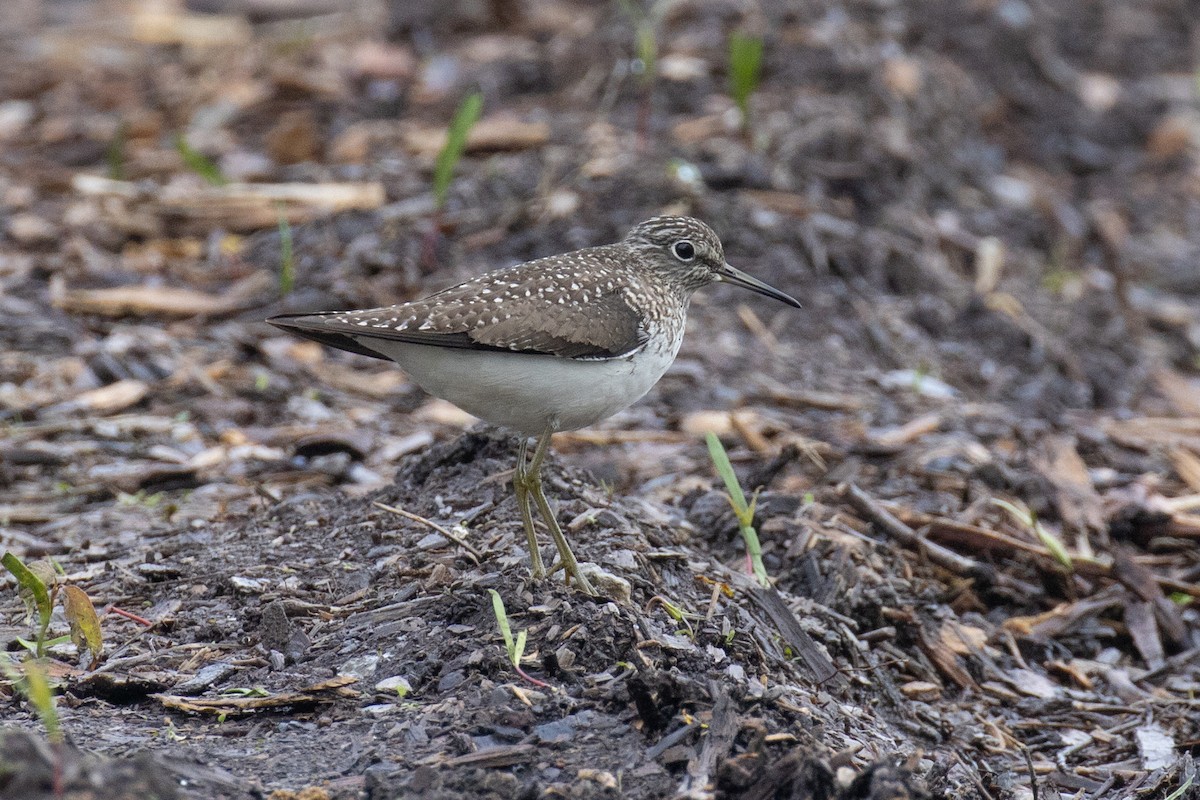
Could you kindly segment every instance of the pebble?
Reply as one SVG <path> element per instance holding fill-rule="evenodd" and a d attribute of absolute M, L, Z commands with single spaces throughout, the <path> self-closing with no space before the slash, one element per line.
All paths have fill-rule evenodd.
<path fill-rule="evenodd" d="M 32 101 L 22 100 L 9 100 L 0 103 L 0 141 L 11 141 L 21 134 L 33 120 L 36 114 L 36 109 Z"/>

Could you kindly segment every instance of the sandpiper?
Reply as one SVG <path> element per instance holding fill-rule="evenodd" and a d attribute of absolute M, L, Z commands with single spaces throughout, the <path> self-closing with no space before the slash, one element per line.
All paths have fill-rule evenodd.
<path fill-rule="evenodd" d="M 706 224 L 689 217 L 659 216 L 637 225 L 621 242 L 539 259 L 494 271 L 416 301 L 374 309 L 278 315 L 266 320 L 274 326 L 343 350 L 397 362 L 420 387 L 475 416 L 521 435 L 513 486 L 528 541 L 534 579 L 546 576 L 536 537 L 531 504 L 535 503 L 556 545 L 565 572 L 585 593 L 596 594 L 571 550 L 541 487 L 540 468 L 553 433 L 582 428 L 617 413 L 645 395 L 671 365 L 681 345 L 690 298 L 695 290 L 716 282 L 732 283 L 800 308 L 797 300 L 726 263 L 721 241 Z M 538 437 L 531 460 L 526 458 L 529 437 Z"/>

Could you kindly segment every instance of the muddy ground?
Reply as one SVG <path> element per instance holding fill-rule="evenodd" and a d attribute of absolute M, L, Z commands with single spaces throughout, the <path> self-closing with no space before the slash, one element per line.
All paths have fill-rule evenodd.
<path fill-rule="evenodd" d="M 1181 1 L 732 2 L 592 3 L 561 0 L 419 3 L 234 0 L 53 2 L 9 0 L 0 41 L 0 529 L 4 548 L 28 562 L 49 558 L 98 605 L 105 644 L 98 662 L 65 643 L 46 662 L 66 743 L 53 743 L 17 677 L 34 627 L 11 579 L 0 595 L 0 626 L 12 666 L 1 690 L 0 797 L 363 798 L 431 797 L 1196 798 L 1200 727 L 1200 118 L 1195 7 Z M 629 584 L 589 598 L 553 579 L 535 585 L 509 484 L 516 442 L 425 395 L 392 366 L 284 337 L 261 320 L 280 311 L 366 307 L 411 299 L 490 269 L 615 239 L 657 213 L 691 213 L 720 232 L 730 261 L 803 300 L 801 311 L 725 287 L 697 295 L 680 359 L 645 400 L 590 430 L 556 436 L 546 486 L 578 555 Z M 755 518 L 772 587 L 758 587 L 702 436 L 717 431 L 747 489 L 760 488 Z M 431 186 L 434 161 L 455 108 L 476 87 L 485 107 L 440 211 Z M 730 34 L 764 40 L 762 71 L 745 126 L 728 88 Z M 488 590 L 496 589 L 527 644 L 519 673 L 507 657 Z"/>

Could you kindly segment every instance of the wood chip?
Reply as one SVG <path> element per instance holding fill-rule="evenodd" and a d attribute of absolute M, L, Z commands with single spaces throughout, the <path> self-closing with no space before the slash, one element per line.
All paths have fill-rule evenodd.
<path fill-rule="evenodd" d="M 1047 436 L 1041 444 L 1041 452 L 1033 458 L 1035 468 L 1055 487 L 1057 494 L 1056 500 L 1060 517 L 1072 529 L 1078 532 L 1103 531 L 1107 528 L 1100 497 L 1093 485 L 1086 466 L 1076 449 L 1073 438 L 1066 436 Z"/>
<path fill-rule="evenodd" d="M 934 701 L 940 698 L 942 693 L 941 687 L 936 683 L 925 681 L 911 681 L 898 686 L 900 692 L 910 699 L 928 702 Z"/>
<path fill-rule="evenodd" d="M 770 190 L 751 190 L 740 191 L 742 197 L 765 208 L 778 213 L 799 218 L 805 218 L 812 214 L 814 210 L 811 202 L 802 195 L 794 193 Z"/>
<path fill-rule="evenodd" d="M 719 437 L 729 437 L 733 431 L 733 426 L 730 411 L 714 410 L 701 410 L 688 413 L 680 420 L 679 427 L 682 432 L 692 437 L 703 438 L 707 432 L 713 432 Z"/>
<path fill-rule="evenodd" d="M 172 287 L 140 285 L 99 289 L 68 290 L 51 299 L 55 306 L 69 313 L 94 314 L 109 317 L 138 316 L 159 316 L 182 317 L 208 316 L 226 313 L 236 309 L 227 298 L 191 289 Z"/>
<path fill-rule="evenodd" d="M 947 620 L 939 630 L 939 635 L 944 646 L 957 655 L 966 656 L 985 648 L 989 633 L 980 628 Z"/>
<path fill-rule="evenodd" d="M 244 16 L 232 14 L 189 14 L 176 12 L 171 3 L 147 3 L 130 18 L 130 33 L 135 40 L 141 43 L 155 45 L 180 45 L 195 49 L 236 47 L 248 45 L 253 37 L 252 28 Z"/>
<path fill-rule="evenodd" d="M 72 403 L 79 407 L 98 414 L 110 414 L 125 410 L 142 401 L 149 391 L 149 385 L 139 380 L 128 379 L 118 381 L 83 393 L 75 397 Z"/>
<path fill-rule="evenodd" d="M 1168 369 L 1162 369 L 1155 374 L 1154 379 L 1158 389 L 1162 393 L 1181 415 L 1193 417 L 1200 417 L 1200 382 L 1188 379 L 1176 372 Z"/>
<path fill-rule="evenodd" d="M 874 445 L 887 448 L 899 447 L 919 440 L 927 435 L 938 431 L 941 425 L 941 414 L 934 413 L 919 417 L 901 426 L 885 430 L 877 433 L 871 437 Z"/>
<path fill-rule="evenodd" d="M 215 226 L 234 231 L 248 231 L 277 227 L 282 214 L 292 224 L 310 221 L 324 215 L 351 210 L 375 210 L 384 204 L 386 197 L 383 185 L 377 182 L 339 183 L 231 184 L 213 187 L 166 187 L 159 197 L 149 202 L 149 207 L 157 214 L 184 224 L 185 230 L 208 231 Z"/>
<path fill-rule="evenodd" d="M 212 698 L 191 698 L 177 695 L 157 694 L 151 696 L 167 708 L 192 713 L 226 716 L 239 716 L 259 711 L 286 708 L 308 707 L 331 702 L 342 697 L 356 697 L 359 693 L 346 688 L 359 680 L 351 676 L 339 676 L 332 679 L 308 686 L 298 691 L 270 694 L 264 697 L 235 696 Z"/>
<path fill-rule="evenodd" d="M 1190 451 L 1185 449 L 1176 447 L 1171 450 L 1170 457 L 1177 474 L 1188 486 L 1194 492 L 1200 493 L 1200 459 Z"/>
<path fill-rule="evenodd" d="M 182 288 L 144 285 L 125 286 L 101 289 L 67 289 L 60 277 L 51 281 L 50 299 L 55 306 L 71 313 L 96 314 L 111 317 L 136 316 L 157 316 L 187 318 L 225 315 L 262 304 L 262 294 L 271 290 L 274 285 L 273 278 L 264 271 L 256 271 L 230 286 L 220 295 Z"/>
<path fill-rule="evenodd" d="M 473 154 L 480 153 L 521 151 L 543 146 L 550 140 L 550 128 L 545 122 L 527 122 L 505 116 L 481 119 L 471 130 L 466 143 L 465 152 Z M 406 131 L 402 137 L 404 146 L 415 154 L 431 157 L 436 156 L 445 145 L 447 132 L 444 128 L 420 128 Z"/>

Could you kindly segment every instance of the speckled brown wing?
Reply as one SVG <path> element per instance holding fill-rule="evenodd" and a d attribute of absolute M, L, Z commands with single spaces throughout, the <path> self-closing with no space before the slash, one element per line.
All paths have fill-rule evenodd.
<path fill-rule="evenodd" d="M 643 345 L 647 336 L 638 314 L 629 304 L 623 292 L 628 280 L 620 266 L 621 253 L 612 253 L 613 245 L 542 259 L 487 274 L 417 301 L 388 307 L 354 311 L 280 315 L 267 320 L 273 325 L 339 348 L 381 358 L 361 339 L 382 339 L 446 347 L 602 359 L 627 355 Z"/>

